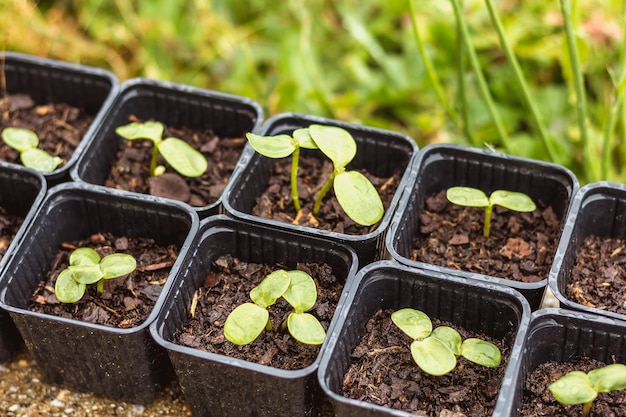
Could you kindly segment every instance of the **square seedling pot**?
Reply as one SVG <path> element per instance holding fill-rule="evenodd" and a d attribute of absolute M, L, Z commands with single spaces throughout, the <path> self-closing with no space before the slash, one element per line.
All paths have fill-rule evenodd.
<path fill-rule="evenodd" d="M 352 249 L 339 243 L 268 226 L 248 224 L 239 220 L 220 215 L 205 219 L 184 261 L 186 267 L 179 271 L 159 317 L 151 326 L 152 335 L 158 343 L 167 349 L 188 405 L 194 416 L 213 416 L 228 417 L 251 416 L 263 417 L 290 416 L 319 416 L 323 398 L 316 377 L 320 353 L 312 364 L 302 369 L 291 370 L 279 369 L 236 358 L 192 348 L 175 343 L 175 334 L 183 328 L 189 319 L 195 293 L 203 284 L 214 260 L 221 255 L 230 255 L 244 262 L 281 266 L 286 269 L 295 269 L 298 263 L 324 263 L 330 265 L 336 278 L 345 284 L 327 334 L 331 332 L 339 312 L 350 289 L 358 266 L 356 256 Z M 322 353 L 325 348 L 328 338 L 320 348 Z"/>
<path fill-rule="evenodd" d="M 524 342 L 515 353 L 520 359 L 511 367 L 507 377 L 511 388 L 501 394 L 502 401 L 497 411 L 499 416 L 521 417 L 520 410 L 522 406 L 526 379 L 538 366 L 547 362 L 554 362 L 561 363 L 586 358 L 600 361 L 607 364 L 618 363 L 626 364 L 626 326 L 624 322 L 592 314 L 569 311 L 564 309 L 551 308 L 537 311 L 532 314 L 530 325 Z M 594 415 L 592 404 L 591 415 Z"/>
<path fill-rule="evenodd" d="M 24 231 L 32 219 L 43 199 L 47 188 L 45 179 L 41 174 L 18 165 L 6 163 L 0 163 L 0 205 L 8 215 L 22 219 L 22 223 L 12 239 L 3 242 L 4 252 L 0 261 L 0 271 L 2 271 L 13 254 L 18 243 L 23 237 Z M 12 356 L 22 344 L 22 340 L 9 315 L 0 309 L 0 363 L 10 360 Z M 8 229 L 8 225 L 2 226 Z"/>
<path fill-rule="evenodd" d="M 93 138 L 71 174 L 73 179 L 99 185 L 104 185 L 118 157 L 117 154 L 122 138 L 114 132 L 117 127 L 130 123 L 129 117 L 133 116 L 142 121 L 158 121 L 168 126 L 180 129 L 185 128 L 199 133 L 210 130 L 221 139 L 241 137 L 245 141 L 245 133 L 257 129 L 261 122 L 263 116 L 261 107 L 255 102 L 246 98 L 169 82 L 140 78 L 134 78 L 121 84 L 120 92 L 112 106 L 111 110 L 94 133 Z M 221 209 L 221 197 L 204 206 L 193 206 L 201 218 L 218 213 Z"/>
<path fill-rule="evenodd" d="M 417 179 L 412 188 L 405 192 L 390 227 L 386 243 L 392 258 L 406 265 L 462 276 L 490 283 L 495 283 L 517 289 L 527 298 L 533 310 L 539 308 L 548 282 L 548 271 L 545 277 L 535 282 L 521 282 L 476 272 L 464 271 L 448 265 L 443 266 L 415 260 L 411 257 L 415 239 L 420 233 L 421 215 L 426 206 L 426 199 L 432 195 L 453 186 L 467 186 L 482 189 L 487 195 L 498 189 L 526 193 L 536 202 L 540 201 L 551 207 L 561 222 L 559 233 L 562 232 L 570 202 L 578 186 L 578 180 L 570 171 L 559 165 L 451 144 L 437 144 L 423 148 L 419 153 L 416 164 Z M 552 249 L 556 254 L 557 242 Z M 494 213 L 492 219 L 498 214 Z"/>
<path fill-rule="evenodd" d="M 622 184 L 603 182 L 597 182 L 582 187 L 576 195 L 573 201 L 562 236 L 555 261 L 549 277 L 549 287 L 563 308 L 592 313 L 626 321 L 626 315 L 607 310 L 605 306 L 595 306 L 585 305 L 568 296 L 568 287 L 572 281 L 572 271 L 576 261 L 577 252 L 583 245 L 584 240 L 592 235 L 602 238 L 626 239 L 626 187 Z M 610 285 L 604 288 L 605 292 L 612 293 Z M 618 281 L 623 281 L 623 276 L 618 275 L 614 278 Z M 603 271 L 591 271 L 592 274 L 601 275 Z M 609 263 L 618 262 L 616 258 Z M 599 250 L 597 256 L 603 256 Z M 607 285 L 612 280 L 607 278 Z"/>
<path fill-rule="evenodd" d="M 270 118 L 263 124 L 260 134 L 269 136 L 281 134 L 291 135 L 294 130 L 316 124 L 337 126 L 345 129 L 352 134 L 357 143 L 357 154 L 347 169 L 352 170 L 364 169 L 379 177 L 390 177 L 398 170 L 402 175 L 394 196 L 377 227 L 367 234 L 357 235 L 327 231 L 312 227 L 297 225 L 272 219 L 268 219 L 251 214 L 257 198 L 268 188 L 268 183 L 277 160 L 268 158 L 257 153 L 248 145 L 251 156 L 245 161 L 245 165 L 234 175 L 224 194 L 224 207 L 227 214 L 237 218 L 256 223 L 262 223 L 308 235 L 326 237 L 351 246 L 357 253 L 361 265 L 387 257 L 384 241 L 388 226 L 404 189 L 408 188 L 414 179 L 413 161 L 417 151 L 417 145 L 412 139 L 399 133 L 308 115 L 289 113 L 285 113 Z M 323 159 L 324 155 L 318 150 L 313 151 L 302 149 L 301 156 L 314 156 Z"/>
<path fill-rule="evenodd" d="M 392 261 L 380 261 L 362 268 L 357 275 L 357 289 L 351 292 L 333 333 L 329 335 L 330 342 L 322 358 L 318 373 L 320 385 L 332 403 L 337 417 L 357 417 L 410 416 L 415 414 L 345 397 L 341 392 L 346 373 L 351 364 L 352 353 L 364 335 L 366 324 L 377 311 L 386 309 L 397 310 L 408 307 L 423 311 L 431 318 L 449 322 L 453 325 L 505 341 L 511 350 L 523 342 L 530 316 L 530 308 L 525 298 L 515 290 L 489 283 L 475 281 L 460 277 L 450 276 L 438 272 L 407 267 Z M 509 367 L 514 356 L 509 356 L 509 364 L 500 364 Z M 500 393 L 507 389 L 500 386 Z"/>
<path fill-rule="evenodd" d="M 111 233 L 117 236 L 151 238 L 160 246 L 174 245 L 179 251 L 179 257 L 170 269 L 169 277 L 179 269 L 187 247 L 198 227 L 198 217 L 187 205 L 165 201 L 157 202 L 151 199 L 107 189 L 95 189 L 91 185 L 68 183 L 57 186 L 49 192 L 29 226 L 13 257 L 9 261 L 0 282 L 0 306 L 8 311 L 47 382 L 71 389 L 134 403 L 146 404 L 152 401 L 161 388 L 173 375 L 166 353 L 150 337 L 148 326 L 155 318 L 171 285 L 171 279 L 167 279 L 152 311 L 144 322 L 132 328 L 117 328 L 31 311 L 29 304 L 34 292 L 52 268 L 61 244 L 85 239 L 96 233 Z"/>
<path fill-rule="evenodd" d="M 94 118 L 69 159 L 54 171 L 43 173 L 50 187 L 51 186 L 70 179 L 70 170 L 75 164 L 94 131 L 101 121 L 117 93 L 119 88 L 118 79 L 110 72 L 97 68 L 73 64 L 11 52 L 6 52 L 2 58 L 4 62 L 4 73 L 6 77 L 7 94 L 25 94 L 30 96 L 36 105 L 43 105 L 51 103 L 64 103 L 78 108 Z"/>

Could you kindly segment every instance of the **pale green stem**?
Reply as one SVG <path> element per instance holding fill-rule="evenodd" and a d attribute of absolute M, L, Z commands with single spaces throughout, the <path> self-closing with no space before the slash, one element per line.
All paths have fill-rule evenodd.
<path fill-rule="evenodd" d="M 417 22 L 414 0 L 408 0 L 413 33 L 421 57 L 424 63 L 425 69 L 430 81 L 439 100 L 455 125 L 459 126 L 459 119 L 454 109 L 447 98 L 436 71 L 421 39 Z"/>
<path fill-rule="evenodd" d="M 495 125 L 501 140 L 504 147 L 508 150 L 509 146 L 509 141 L 507 133 L 498 111 L 495 106 L 482 71 L 478 57 L 472 44 L 466 21 L 460 5 L 459 0 L 451 0 L 455 15 L 460 27 L 461 33 L 470 62 L 478 82 L 480 91 L 484 101 Z"/>
<path fill-rule="evenodd" d="M 516 56 L 507 38 L 502 24 L 498 14 L 494 7 L 492 0 L 485 0 L 490 16 L 492 22 L 497 32 L 502 47 L 514 71 L 514 79 L 518 86 L 522 94 L 522 98 L 530 111 L 530 115 L 546 150 L 552 161 L 557 161 L 557 156 L 550 145 L 548 134 L 545 127 L 539 111 L 534 102 L 529 88 Z"/>
<path fill-rule="evenodd" d="M 271 332 L 273 331 L 273 327 L 270 319 L 268 318 L 265 328 L 265 329 L 267 332 Z"/>
<path fill-rule="evenodd" d="M 483 236 L 487 239 L 490 235 L 490 230 L 491 216 L 493 208 L 493 204 L 492 206 L 491 204 L 486 207 L 485 208 L 485 214 L 483 232 Z"/>
<path fill-rule="evenodd" d="M 321 207 L 321 203 L 323 199 L 329 190 L 332 185 L 334 181 L 335 176 L 337 175 L 337 171 L 335 169 L 320 190 L 316 198 L 313 211 L 313 215 L 317 215 L 319 212 Z"/>
<path fill-rule="evenodd" d="M 158 159 L 159 157 L 158 142 L 155 142 L 150 163 L 150 175 L 153 176 L 155 175 L 155 171 L 157 166 Z"/>
<path fill-rule="evenodd" d="M 97 287 L 96 286 L 98 295 L 99 294 L 103 293 L 104 289 L 104 279 L 101 279 L 96 283 Z"/>
<path fill-rule="evenodd" d="M 564 23 L 565 32 L 574 82 L 576 95 L 576 106 L 578 122 L 583 150 L 582 155 L 582 161 L 583 169 L 588 173 L 593 175 L 588 165 L 589 151 L 589 145 L 587 129 L 586 98 L 584 87 L 584 81 L 580 67 L 580 63 L 574 30 L 572 22 L 572 6 L 570 0 L 560 0 Z M 595 178 L 589 178 L 592 182 Z"/>
<path fill-rule="evenodd" d="M 589 402 L 583 404 L 583 407 L 582 412 L 584 416 L 589 416 L 593 400 Z"/>
<path fill-rule="evenodd" d="M 291 180 L 291 193 L 295 210 L 298 212 L 302 209 L 301 208 L 297 186 L 298 174 L 298 169 L 300 149 L 299 146 L 296 146 L 294 151 L 292 154 Z"/>

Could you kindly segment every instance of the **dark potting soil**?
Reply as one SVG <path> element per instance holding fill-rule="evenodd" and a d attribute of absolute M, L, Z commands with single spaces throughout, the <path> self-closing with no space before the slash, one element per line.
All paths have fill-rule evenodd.
<path fill-rule="evenodd" d="M 606 310 L 626 315 L 626 241 L 622 239 L 605 238 L 594 236 L 586 237 L 577 252 L 566 292 L 567 298 L 585 306 Z"/>
<path fill-rule="evenodd" d="M 249 293 L 266 275 L 283 267 L 244 262 L 230 256 L 223 256 L 216 259 L 205 279 L 203 286 L 197 290 L 191 310 L 192 314 L 184 328 L 175 335 L 176 343 L 201 350 L 225 355 L 277 368 L 291 370 L 305 368 L 315 360 L 321 347 L 306 345 L 298 342 L 285 331 L 264 332 L 251 344 L 241 346 L 235 345 L 226 340 L 223 334 L 223 325 L 230 312 L 243 303 L 250 302 Z M 315 281 L 318 293 L 317 301 L 310 313 L 317 317 L 324 329 L 328 328 L 341 293 L 343 286 L 332 273 L 332 269 L 326 264 L 308 264 L 298 264 L 298 269 L 307 272 Z M 278 329 L 292 309 L 282 298 L 268 309 L 273 328 Z"/>
<path fill-rule="evenodd" d="M 394 325 L 391 319 L 392 310 L 379 310 L 367 323 L 363 337 L 352 353 L 352 362 L 344 377 L 342 393 L 346 397 L 416 414 L 437 417 L 482 417 L 491 415 L 495 405 L 510 351 L 504 342 L 480 335 L 438 320 L 433 320 L 433 328 L 442 325 L 447 325 L 457 329 L 463 338 L 476 337 L 492 342 L 501 350 L 502 362 L 498 368 L 489 368 L 478 365 L 460 357 L 454 370 L 444 376 L 432 376 L 421 371 L 412 358 L 410 350 L 411 339 Z"/>
<path fill-rule="evenodd" d="M 563 417 L 582 417 L 582 405 L 560 405 L 548 389 L 548 385 L 570 372 L 576 370 L 586 372 L 608 365 L 599 361 L 587 358 L 582 358 L 575 361 L 561 363 L 553 362 L 547 362 L 540 365 L 531 373 L 526 378 L 523 395 L 523 403 L 518 415 L 531 417 L 540 416 Z M 626 391 L 622 390 L 608 393 L 600 393 L 593 402 L 589 417 L 621 417 L 626 416 Z"/>
<path fill-rule="evenodd" d="M 204 174 L 195 178 L 184 177 L 175 172 L 164 160 L 161 155 L 158 163 L 166 167 L 166 173 L 156 177 L 151 177 L 149 168 L 154 144 L 148 140 L 126 140 L 120 137 L 117 155 L 105 184 L 107 187 L 170 198 L 186 202 L 195 207 L 203 207 L 213 203 L 219 199 L 241 155 L 245 142 L 245 138 L 220 138 L 212 130 L 196 131 L 183 127 L 179 128 L 164 125 L 164 132 L 163 137 L 176 137 L 185 141 L 205 156 L 208 162 L 208 167 Z M 132 116 L 130 121 L 139 121 Z"/>
<path fill-rule="evenodd" d="M 312 216 L 315 196 L 333 171 L 332 162 L 312 157 L 301 157 L 299 161 L 298 178 L 298 190 L 302 209 L 296 213 L 293 203 L 290 178 L 291 170 L 291 158 L 286 158 L 276 161 L 274 170 L 269 180 L 267 189 L 258 197 L 252 210 L 252 214 L 261 217 L 288 223 L 313 227 L 318 229 L 353 235 L 363 235 L 374 231 L 378 224 L 369 227 L 357 225 L 348 217 L 340 206 L 331 187 L 323 201 L 318 215 Z M 390 177 L 382 178 L 374 176 L 365 171 L 361 171 L 374 185 L 380 195 L 385 211 L 389 207 L 400 181 L 401 173 L 397 172 Z"/>
<path fill-rule="evenodd" d="M 24 220 L 24 218 L 20 216 L 9 214 L 4 208 L 0 207 L 0 261 L 4 256 L 9 246 L 15 237 Z"/>
<path fill-rule="evenodd" d="M 0 130 L 9 127 L 16 127 L 28 129 L 37 133 L 39 140 L 38 148 L 42 149 L 52 155 L 61 157 L 63 161 L 62 166 L 70 159 L 94 118 L 81 109 L 62 103 L 36 104 L 28 95 L 20 94 L 15 94 L 0 98 Z M 19 152 L 0 141 L 0 160 L 12 163 L 21 164 Z"/>
<path fill-rule="evenodd" d="M 116 237 L 110 234 L 94 234 L 89 239 L 78 242 L 64 243 L 55 258 L 50 272 L 34 292 L 29 305 L 30 310 L 47 314 L 118 328 L 132 328 L 144 322 L 150 314 L 166 281 L 171 268 L 177 257 L 177 250 L 173 245 L 165 247 L 159 245 L 149 238 Z M 113 253 L 128 253 L 136 259 L 137 269 L 126 277 L 105 281 L 104 292 L 98 295 L 94 285 L 88 285 L 86 293 L 77 303 L 67 304 L 59 302 L 54 293 L 56 278 L 69 264 L 69 256 L 76 247 L 91 247 L 103 257 Z"/>
<path fill-rule="evenodd" d="M 444 190 L 427 198 L 425 208 L 420 217 L 420 233 L 415 240 L 411 259 L 441 266 L 523 282 L 536 282 L 546 278 L 549 273 L 558 242 L 560 227 L 560 220 L 551 207 L 547 207 L 540 201 L 536 203 L 538 208 L 532 213 L 518 213 L 496 206 L 493 211 L 491 219 L 491 235 L 487 238 L 483 237 L 484 209 L 458 206 L 449 202 Z"/>

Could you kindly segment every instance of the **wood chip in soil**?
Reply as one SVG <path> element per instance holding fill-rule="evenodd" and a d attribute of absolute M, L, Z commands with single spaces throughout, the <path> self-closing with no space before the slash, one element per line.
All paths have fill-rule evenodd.
<path fill-rule="evenodd" d="M 172 245 L 166 247 L 158 245 L 150 238 L 118 236 L 106 233 L 92 235 L 89 239 L 77 242 L 68 242 L 61 246 L 55 258 L 52 269 L 34 292 L 29 305 L 30 310 L 56 316 L 69 318 L 91 323 L 120 328 L 133 328 L 144 322 L 150 314 L 169 274 L 170 269 L 177 257 L 177 249 Z M 56 278 L 69 264 L 69 256 L 76 247 L 91 247 L 103 257 L 112 253 L 128 253 L 136 259 L 137 269 L 126 277 L 105 281 L 104 293 L 98 295 L 94 285 L 88 285 L 86 295 L 76 303 L 66 304 L 59 302 L 54 293 Z"/>
<path fill-rule="evenodd" d="M 495 405 L 509 355 L 509 348 L 502 340 L 498 340 L 468 331 L 448 323 L 433 319 L 433 328 L 443 324 L 457 329 L 463 338 L 476 337 L 492 342 L 501 350 L 502 362 L 498 368 L 489 368 L 474 364 L 460 357 L 454 370 L 448 374 L 441 376 L 431 376 L 420 370 L 413 360 L 410 351 L 411 339 L 394 325 L 391 319 L 392 310 L 379 310 L 366 324 L 365 331 L 360 342 L 353 351 L 351 357 L 351 364 L 344 376 L 342 394 L 346 397 L 416 414 L 434 417 L 482 417 L 491 415 Z"/>
<path fill-rule="evenodd" d="M 93 120 L 95 118 L 83 110 L 65 103 L 49 103 L 43 104 L 35 103 L 31 97 L 23 94 L 13 94 L 0 99 L 0 131 L 7 127 L 16 127 L 28 129 L 34 131 L 39 137 L 39 147 L 52 155 L 62 157 L 64 166 L 73 154 Z M 21 165 L 19 153 L 0 141 L 0 160 Z"/>
<path fill-rule="evenodd" d="M 577 251 L 566 291 L 567 298 L 585 306 L 609 311 L 626 315 L 626 241 L 622 239 L 606 238 L 595 236 L 588 236 L 583 241 Z"/>
<path fill-rule="evenodd" d="M 334 169 L 329 161 L 313 157 L 300 157 L 298 175 L 298 191 L 302 209 L 298 212 L 295 211 L 291 194 L 291 157 L 277 160 L 269 180 L 267 189 L 258 197 L 252 210 L 252 214 L 261 217 L 314 228 L 352 235 L 362 235 L 370 233 L 377 228 L 378 224 L 371 226 L 361 226 L 354 223 L 345 213 L 339 204 L 331 188 L 321 204 L 320 212 L 316 216 L 312 215 L 315 197 Z M 379 193 L 385 210 L 389 207 L 399 184 L 401 176 L 401 172 L 395 172 L 391 177 L 376 177 L 363 170 L 359 171 L 370 180 Z"/>
<path fill-rule="evenodd" d="M 166 176 L 151 177 L 149 168 L 154 144 L 148 140 L 136 140 L 130 141 L 119 137 L 117 154 L 105 183 L 107 187 L 164 197 L 186 202 L 195 207 L 203 207 L 214 203 L 220 198 L 241 155 L 246 140 L 242 137 L 230 138 L 217 136 L 212 130 L 198 131 L 183 127 L 164 126 L 164 132 L 163 137 L 176 137 L 182 139 L 204 155 L 208 162 L 208 167 L 204 174 L 195 178 L 190 178 L 179 175 L 160 156 L 158 164 L 166 166 Z M 129 121 L 139 121 L 135 118 L 131 117 Z"/>
<path fill-rule="evenodd" d="M 270 273 L 279 269 L 289 269 L 276 265 L 269 265 L 244 262 L 230 256 L 223 256 L 216 259 L 205 279 L 204 284 L 197 292 L 197 303 L 192 315 L 182 330 L 175 335 L 175 343 L 210 352 L 221 354 L 277 368 L 292 370 L 305 368 L 315 360 L 319 352 L 319 346 L 312 346 L 299 343 L 285 331 L 264 332 L 251 344 L 241 346 L 235 345 L 226 340 L 223 334 L 223 325 L 227 317 L 237 306 L 250 301 L 249 292 Z M 307 272 L 315 281 L 318 291 L 317 301 L 310 313 L 317 317 L 323 327 L 327 330 L 344 285 L 333 275 L 331 267 L 326 264 L 298 264 L 297 269 Z M 292 308 L 282 299 L 268 309 L 273 328 L 278 330 Z"/>
<path fill-rule="evenodd" d="M 424 210 L 420 215 L 420 232 L 415 239 L 411 259 L 439 266 L 522 282 L 537 282 L 547 277 L 556 251 L 560 230 L 560 220 L 551 207 L 547 207 L 540 201 L 536 202 L 538 209 L 530 213 L 519 213 L 496 206 L 493 211 L 491 221 L 491 235 L 487 238 L 483 237 L 484 209 L 458 206 L 448 202 L 445 190 L 427 197 Z"/>
<path fill-rule="evenodd" d="M 608 365 L 603 362 L 587 358 L 581 358 L 577 360 L 560 363 L 551 361 L 541 364 L 532 372 L 526 378 L 523 393 L 523 403 L 519 413 L 520 416 L 580 417 L 582 416 L 582 405 L 560 405 L 548 389 L 548 385 L 568 373 L 576 370 L 586 372 Z M 589 417 L 626 417 L 626 390 L 621 390 L 607 393 L 600 393 L 593 403 Z"/>

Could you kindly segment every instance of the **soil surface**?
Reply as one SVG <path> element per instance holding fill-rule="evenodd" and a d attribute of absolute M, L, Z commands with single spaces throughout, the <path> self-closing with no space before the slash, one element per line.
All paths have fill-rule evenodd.
<path fill-rule="evenodd" d="M 22 94 L 14 94 L 0 99 L 0 130 L 9 127 L 17 127 L 24 128 L 34 131 L 39 137 L 39 147 L 52 155 L 61 157 L 64 161 L 60 166 L 65 165 L 70 158 L 92 122 L 94 117 L 80 109 L 64 103 L 37 104 L 29 96 Z M 0 160 L 17 164 L 21 164 L 19 152 L 11 148 L 0 141 Z"/>
<path fill-rule="evenodd" d="M 0 207 L 0 261 L 4 256 L 9 246 L 15 237 L 24 220 L 24 218 L 20 216 L 14 215 L 7 213 L 4 208 Z"/>
<path fill-rule="evenodd" d="M 557 246 L 560 230 L 560 220 L 551 207 L 547 207 L 540 201 L 536 203 L 538 208 L 532 213 L 518 213 L 496 206 L 493 211 L 491 221 L 491 235 L 487 238 L 483 237 L 484 209 L 458 206 L 448 202 L 444 190 L 427 198 L 425 209 L 420 216 L 420 234 L 415 239 L 412 259 L 440 266 L 523 282 L 536 282 L 547 278 Z"/>
<path fill-rule="evenodd" d="M 244 262 L 230 256 L 222 256 L 215 260 L 203 286 L 197 292 L 197 302 L 192 316 L 183 329 L 176 334 L 176 343 L 198 349 L 242 359 L 278 368 L 291 370 L 305 368 L 315 360 L 321 347 L 306 345 L 298 342 L 286 331 L 264 332 L 251 344 L 241 346 L 235 345 L 226 340 L 223 334 L 223 325 L 230 312 L 243 303 L 250 302 L 249 292 L 270 273 L 281 268 L 277 266 Z M 341 293 L 343 286 L 332 273 L 332 269 L 327 264 L 298 264 L 298 269 L 307 272 L 315 281 L 318 291 L 317 301 L 310 313 L 317 317 L 323 327 L 327 330 Z M 278 330 L 293 308 L 281 298 L 276 303 L 268 308 L 273 328 Z"/>
<path fill-rule="evenodd" d="M 576 361 L 563 363 L 549 362 L 542 364 L 527 376 L 524 387 L 523 402 L 519 415 L 531 417 L 540 416 L 565 417 L 582 417 L 582 405 L 562 405 L 556 401 L 547 387 L 551 383 L 568 373 L 575 370 L 587 372 L 608 364 L 587 358 L 583 358 Z M 593 403 L 589 417 L 621 417 L 626 416 L 626 391 L 622 390 L 608 393 L 600 393 Z"/>
<path fill-rule="evenodd" d="M 510 351 L 503 341 L 499 341 L 437 320 L 433 320 L 433 328 L 442 325 L 454 327 L 464 339 L 470 337 L 478 337 L 496 344 L 502 353 L 502 364 L 497 368 L 486 368 L 459 357 L 455 370 L 443 376 L 432 376 L 425 373 L 414 363 L 410 350 L 411 339 L 394 325 L 391 319 L 391 310 L 379 311 L 367 322 L 364 335 L 352 354 L 352 363 L 344 377 L 343 386 L 343 396 L 417 414 L 438 417 L 482 417 L 491 415 L 496 401 Z"/>
<path fill-rule="evenodd" d="M 363 235 L 374 231 L 379 224 L 367 227 L 355 224 L 351 219 L 347 217 L 337 201 L 332 188 L 328 192 L 323 201 L 318 215 L 313 216 L 314 199 L 322 186 L 332 173 L 333 167 L 331 162 L 313 157 L 301 157 L 299 161 L 298 178 L 298 191 L 302 209 L 296 213 L 293 203 L 290 178 L 291 170 L 291 158 L 280 159 L 275 164 L 274 171 L 270 177 L 266 191 L 257 198 L 256 203 L 252 210 L 253 215 L 274 220 L 352 235 Z M 401 178 L 401 172 L 396 172 L 390 177 L 384 178 L 376 177 L 365 171 L 359 171 L 369 179 L 378 191 L 386 211 L 390 205 Z"/>
<path fill-rule="evenodd" d="M 151 312 L 167 279 L 170 269 L 177 257 L 177 250 L 174 246 L 164 247 L 157 245 L 152 239 L 141 238 L 116 237 L 109 234 L 94 234 L 88 240 L 63 244 L 55 258 L 52 269 L 33 294 L 29 308 L 33 311 L 112 327 L 125 328 L 136 327 L 145 321 Z M 128 253 L 136 259 L 137 269 L 126 277 L 105 281 L 104 292 L 97 295 L 95 285 L 88 285 L 85 295 L 76 303 L 66 304 L 59 302 L 54 293 L 54 286 L 59 273 L 69 266 L 69 256 L 76 247 L 91 247 L 103 257 L 112 253 Z"/>
<path fill-rule="evenodd" d="M 614 312 L 626 315 L 626 250 L 626 241 L 622 239 L 603 238 L 595 236 L 586 237 L 577 252 L 566 292 L 567 298 L 585 306 Z"/>
<path fill-rule="evenodd" d="M 166 166 L 166 173 L 156 177 L 151 177 L 149 168 L 154 144 L 148 140 L 126 140 L 120 137 L 117 155 L 105 184 L 107 187 L 170 198 L 186 202 L 195 207 L 202 207 L 210 205 L 219 199 L 241 155 L 245 142 L 245 138 L 220 138 L 210 130 L 199 132 L 184 127 L 180 128 L 165 126 L 163 137 L 176 137 L 185 141 L 205 156 L 208 162 L 208 167 L 204 174 L 195 178 L 190 178 L 179 175 L 160 156 L 158 164 Z M 139 121 L 132 117 L 130 121 Z"/>

